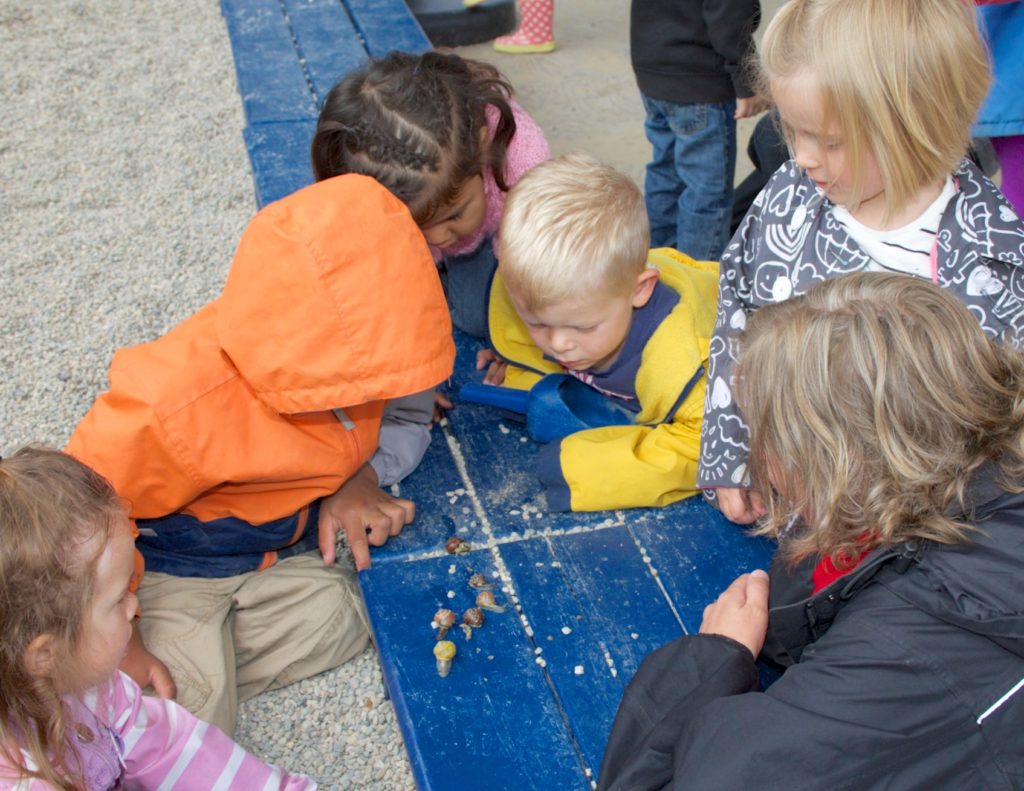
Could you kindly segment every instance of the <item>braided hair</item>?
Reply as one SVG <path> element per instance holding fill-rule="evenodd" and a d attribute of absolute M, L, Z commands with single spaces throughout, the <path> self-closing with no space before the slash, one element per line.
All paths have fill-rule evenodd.
<path fill-rule="evenodd" d="M 509 102 L 512 87 L 492 65 L 450 54 L 430 52 L 419 55 L 391 51 L 386 57 L 369 60 L 363 67 L 348 74 L 332 88 L 325 99 L 311 146 L 312 167 L 317 181 L 350 172 L 372 176 L 408 206 L 416 222 L 422 226 L 442 207 L 454 201 L 464 182 L 490 168 L 500 189 L 508 191 L 503 172 L 507 147 L 517 128 Z M 494 107 L 499 117 L 492 140 L 488 144 L 480 131 L 487 128 L 486 107 Z"/>

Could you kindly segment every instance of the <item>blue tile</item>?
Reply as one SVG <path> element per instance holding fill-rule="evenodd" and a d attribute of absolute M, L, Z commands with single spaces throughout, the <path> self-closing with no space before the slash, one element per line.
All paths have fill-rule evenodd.
<path fill-rule="evenodd" d="M 345 5 L 371 56 L 377 57 L 382 56 L 393 50 L 417 53 L 428 51 L 432 46 L 415 17 L 403 0 L 343 0 Z"/>
<path fill-rule="evenodd" d="M 297 52 L 312 85 L 315 104 L 319 107 L 330 89 L 341 77 L 364 63 L 367 58 L 366 48 L 347 11 L 339 0 L 283 0 L 295 41 Z"/>
<path fill-rule="evenodd" d="M 316 107 L 306 75 L 297 53 L 289 23 L 278 0 L 222 0 L 221 5 L 233 51 L 239 88 L 247 121 L 250 125 L 263 122 L 316 117 Z"/>
<path fill-rule="evenodd" d="M 314 182 L 308 152 L 315 125 L 314 119 L 285 122 L 252 124 L 243 130 L 243 136 L 249 153 L 253 174 L 257 203 L 260 207 L 280 199 Z"/>
<path fill-rule="evenodd" d="M 458 627 L 447 636 L 457 645 L 458 651 L 447 679 L 438 676 L 432 651 L 436 638 L 430 622 L 440 605 L 460 613 L 473 601 L 474 593 L 464 584 L 470 566 L 486 574 L 494 571 L 491 552 L 484 550 L 454 559 L 445 557 L 412 562 L 379 564 L 359 574 L 387 682 L 419 789 L 488 788 L 534 788 L 589 789 L 584 771 L 543 668 L 538 665 L 531 644 L 515 611 L 485 614 L 485 622 L 468 642 Z"/>

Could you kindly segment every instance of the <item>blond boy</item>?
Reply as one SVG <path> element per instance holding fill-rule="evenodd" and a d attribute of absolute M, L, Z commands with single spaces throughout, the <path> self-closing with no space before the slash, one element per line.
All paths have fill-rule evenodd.
<path fill-rule="evenodd" d="M 632 424 L 583 430 L 545 446 L 539 457 L 539 472 L 552 510 L 594 510 L 665 505 L 694 494 L 710 335 L 715 323 L 718 265 L 697 261 L 669 248 L 649 250 L 648 222 L 641 193 L 629 177 L 588 157 L 575 154 L 540 164 L 523 177 L 509 193 L 500 233 L 499 268 L 489 297 L 489 329 L 495 357 L 485 381 L 527 389 L 546 373 L 564 373 L 581 380 L 633 414 Z"/>

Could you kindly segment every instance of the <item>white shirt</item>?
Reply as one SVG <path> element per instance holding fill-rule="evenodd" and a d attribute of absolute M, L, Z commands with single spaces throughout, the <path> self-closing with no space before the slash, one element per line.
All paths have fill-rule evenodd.
<path fill-rule="evenodd" d="M 956 191 L 951 177 L 947 177 L 941 192 L 919 217 L 900 228 L 884 231 L 869 228 L 855 219 L 846 208 L 838 205 L 834 207 L 834 216 L 845 228 L 849 234 L 872 260 L 866 271 L 887 271 L 908 274 L 928 279 L 932 278 L 932 255 L 941 218 L 949 201 Z"/>

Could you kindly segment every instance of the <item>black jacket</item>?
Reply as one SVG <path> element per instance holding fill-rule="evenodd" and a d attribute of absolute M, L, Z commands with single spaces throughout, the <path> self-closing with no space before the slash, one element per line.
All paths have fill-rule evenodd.
<path fill-rule="evenodd" d="M 810 597 L 812 562 L 792 570 L 773 563 L 769 634 L 762 657 L 786 667 L 780 678 L 762 693 L 754 660 L 746 648 L 722 636 L 684 636 L 648 656 L 627 688 L 617 715 L 599 776 L 601 789 L 857 789 L 1024 789 L 1024 495 L 1004 494 L 989 470 L 971 486 L 971 502 L 975 503 L 973 541 L 955 546 L 910 543 L 895 550 L 874 550 L 853 572 Z"/>
<path fill-rule="evenodd" d="M 678 103 L 701 103 L 724 102 L 736 97 L 750 97 L 753 93 L 744 60 L 752 50 L 752 35 L 760 22 L 760 1 L 754 0 L 632 0 L 630 25 L 631 58 L 639 89 L 650 98 Z"/>

